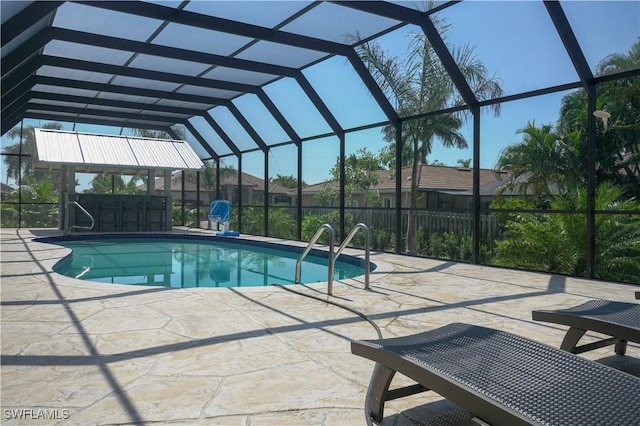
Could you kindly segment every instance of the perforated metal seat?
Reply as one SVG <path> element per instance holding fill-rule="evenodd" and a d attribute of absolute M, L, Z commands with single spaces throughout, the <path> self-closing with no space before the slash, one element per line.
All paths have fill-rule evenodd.
<path fill-rule="evenodd" d="M 547 345 L 523 337 L 493 329 L 465 324 L 455 323 L 428 332 L 396 338 L 351 342 L 352 353 L 377 362 L 368 394 L 368 410 L 374 420 L 381 422 L 385 401 L 427 390 L 432 390 L 465 409 L 481 421 L 497 425 L 537 424 L 544 425 L 640 425 L 640 378 L 628 374 Z M 389 386 L 396 371 L 414 380 L 420 385 L 391 390 Z"/>
<path fill-rule="evenodd" d="M 561 345 L 561 349 L 576 353 L 580 353 L 614 344 L 616 353 L 622 355 L 626 353 L 627 341 L 640 342 L 640 304 L 605 300 L 590 300 L 578 306 L 555 310 L 536 310 L 532 312 L 532 318 L 536 320 L 566 325 L 570 326 Z M 578 342 L 588 330 L 608 335 L 613 337 L 578 346 Z"/>

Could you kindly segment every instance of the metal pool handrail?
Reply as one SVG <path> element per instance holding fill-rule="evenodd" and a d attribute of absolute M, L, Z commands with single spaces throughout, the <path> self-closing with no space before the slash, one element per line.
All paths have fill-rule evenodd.
<path fill-rule="evenodd" d="M 334 253 L 335 232 L 333 228 L 330 224 L 322 224 L 314 236 L 310 241 L 308 245 L 297 261 L 295 272 L 295 284 L 300 284 L 301 268 L 301 262 L 306 256 L 325 230 L 329 230 L 329 235 L 328 276 L 328 287 L 327 291 L 328 295 L 332 295 L 332 287 L 334 271 L 334 264 L 335 260 Z"/>
<path fill-rule="evenodd" d="M 68 201 L 67 206 L 66 219 L 65 234 L 69 234 L 72 229 L 76 229 L 93 230 L 95 225 L 95 221 L 92 215 L 81 205 L 75 201 Z M 74 205 L 77 207 L 90 218 L 92 224 L 88 227 L 80 226 L 73 225 L 75 226 L 69 226 L 69 212 L 68 205 Z"/>
<path fill-rule="evenodd" d="M 365 239 L 364 246 L 365 244 L 365 289 L 369 290 L 370 263 L 370 252 L 369 248 L 370 234 L 369 229 L 366 224 L 362 223 L 358 223 L 350 232 L 339 247 L 336 252 L 334 256 L 334 261 L 337 259 L 343 250 L 355 235 L 360 228 L 364 231 Z"/>

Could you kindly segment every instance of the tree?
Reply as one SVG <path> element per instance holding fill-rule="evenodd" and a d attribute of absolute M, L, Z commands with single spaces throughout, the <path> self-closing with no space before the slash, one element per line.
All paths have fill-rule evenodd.
<path fill-rule="evenodd" d="M 379 183 L 379 171 L 383 169 L 381 157 L 370 152 L 365 148 L 361 148 L 357 152 L 345 157 L 345 186 L 344 188 L 347 204 L 352 206 L 356 203 L 356 194 L 362 194 L 363 205 L 364 209 L 370 205 L 378 206 L 380 202 L 378 191 L 371 190 Z M 339 157 L 330 171 L 331 180 L 326 183 L 323 189 L 315 197 L 321 201 L 325 200 L 334 200 L 338 198 L 338 191 L 335 184 L 340 178 L 340 160 Z"/>
<path fill-rule="evenodd" d="M 640 68 L 640 42 L 635 42 L 631 47 L 626 55 L 625 54 L 615 53 L 609 55 L 600 61 L 597 67 L 597 75 L 606 75 L 625 71 L 634 70 Z"/>
<path fill-rule="evenodd" d="M 402 117 L 418 116 L 426 112 L 437 111 L 462 104 L 455 86 L 424 33 L 411 34 L 411 41 L 407 55 L 401 58 L 392 55 L 375 42 L 362 42 L 358 33 L 353 37 L 356 44 L 356 50 L 381 88 L 396 105 L 396 109 Z M 422 117 L 404 122 L 402 134 L 402 165 L 412 164 L 410 208 L 407 231 L 407 252 L 416 254 L 417 238 L 415 212 L 421 168 L 419 164 L 427 164 L 427 157 L 432 151 L 434 143 L 438 141 L 445 147 L 467 148 L 466 141 L 459 131 L 466 117 L 461 113 L 446 113 L 435 116 Z M 488 77 L 487 68 L 474 56 L 474 50 L 469 44 L 459 48 L 453 47 L 451 51 L 456 63 L 477 97 L 483 100 L 502 96 L 502 90 L 497 80 L 493 77 Z M 430 16 L 439 32 L 444 39 L 450 26 L 435 14 Z M 395 144 L 395 128 L 387 125 L 382 132 L 386 141 Z M 495 113 L 499 114 L 499 104 L 492 106 Z M 428 8 L 432 6 L 434 2 L 429 2 Z"/>
<path fill-rule="evenodd" d="M 110 193 L 117 194 L 138 194 L 142 192 L 137 186 L 137 184 L 141 178 L 137 176 L 133 176 L 130 180 L 125 182 L 125 179 L 120 175 L 113 175 L 99 174 L 94 177 L 91 182 L 91 187 L 86 191 L 91 193 L 106 194 Z"/>
<path fill-rule="evenodd" d="M 500 265 L 580 276 L 586 276 L 587 259 L 586 246 L 586 221 L 583 214 L 559 214 L 521 213 L 510 216 L 505 225 L 505 239 L 496 245 L 497 254 L 496 263 Z M 596 216 L 595 270 L 598 279 L 638 282 L 640 278 L 640 218 L 636 215 L 613 215 L 604 214 Z M 623 188 L 610 182 L 603 182 L 596 187 L 596 210 L 627 211 L 637 211 L 640 207 L 639 202 L 626 198 Z M 568 184 L 566 194 L 554 196 L 550 204 L 552 210 L 574 211 L 587 209 L 587 191 L 583 184 Z"/>
<path fill-rule="evenodd" d="M 596 108 L 605 110 L 612 115 L 608 121 L 608 127 L 605 131 L 602 121 L 596 119 L 596 143 L 595 147 L 596 181 L 601 182 L 607 180 L 612 181 L 626 188 L 627 197 L 640 197 L 640 77 L 635 77 L 606 81 L 598 84 L 596 91 L 597 96 Z M 583 170 L 582 176 L 574 176 L 586 180 L 585 172 L 588 164 L 588 100 L 587 93 L 581 89 L 566 95 L 562 100 L 558 125 L 559 133 L 575 135 L 573 150 L 577 163 L 577 170 Z M 640 68 L 640 42 L 635 42 L 626 55 L 616 53 L 605 57 L 597 66 L 596 75 L 600 76 Z"/>
<path fill-rule="evenodd" d="M 544 198 L 562 189 L 567 178 L 576 178 L 577 166 L 573 153 L 574 138 L 561 136 L 555 133 L 551 125 L 536 126 L 535 121 L 527 123 L 525 127 L 516 132 L 523 135 L 522 142 L 504 147 L 496 164 L 497 171 L 509 171 L 509 180 L 505 186 L 501 188 L 498 194 L 502 194 L 507 190 L 516 190 L 526 197 L 527 191 L 531 189 L 535 203 L 544 203 Z"/>
<path fill-rule="evenodd" d="M 159 130 L 145 129 L 135 128 L 137 129 L 132 129 L 135 136 L 144 138 L 159 139 L 172 139 L 171 135 L 167 131 L 163 130 Z M 172 126 L 171 129 L 178 137 L 180 139 L 185 139 L 185 132 L 183 127 L 177 126 Z"/>
<path fill-rule="evenodd" d="M 467 168 L 471 167 L 471 165 L 472 159 L 458 159 L 457 164 L 459 167 L 463 168 Z"/>
<path fill-rule="evenodd" d="M 2 226 L 18 227 L 22 226 L 27 227 L 55 227 L 58 223 L 58 190 L 56 189 L 55 180 L 51 179 L 36 179 L 32 176 L 24 176 L 23 183 L 19 191 L 15 191 L 9 194 L 2 204 Z M 22 223 L 17 223 L 18 214 L 16 206 L 20 201 L 22 204 Z"/>
<path fill-rule="evenodd" d="M 218 164 L 213 160 L 203 161 L 205 168 L 200 172 L 200 186 L 205 189 L 209 197 L 208 203 L 210 204 L 214 199 L 217 185 L 217 174 Z M 221 181 L 225 181 L 234 176 L 237 172 L 233 166 L 224 164 L 222 161 L 220 164 L 220 177 Z M 196 183 L 196 176 L 195 173 L 187 175 L 186 179 L 192 183 Z"/>
<path fill-rule="evenodd" d="M 13 140 L 17 138 L 18 142 L 5 148 L 3 153 L 9 155 L 4 155 L 4 160 L 7 167 L 6 172 L 7 184 L 10 177 L 17 181 L 22 177 L 33 174 L 32 165 L 32 155 L 35 148 L 35 126 L 29 125 L 22 128 L 18 125 L 7 132 L 7 136 Z M 41 128 L 47 129 L 62 130 L 62 124 L 55 122 L 42 124 Z M 22 142 L 20 140 L 22 133 Z"/>
<path fill-rule="evenodd" d="M 295 239 L 297 230 L 296 221 L 285 209 L 277 209 L 269 209 L 268 214 L 268 218 L 269 236 L 288 239 Z M 264 213 L 263 204 L 257 203 L 250 207 L 243 209 L 242 226 L 242 231 L 244 234 L 257 235 L 264 235 Z"/>
<path fill-rule="evenodd" d="M 291 175 L 285 176 L 278 174 L 275 178 L 271 178 L 270 181 L 273 183 L 278 184 L 290 189 L 295 189 L 298 185 L 298 179 Z M 306 185 L 304 181 L 303 180 L 302 185 L 304 186 Z"/>

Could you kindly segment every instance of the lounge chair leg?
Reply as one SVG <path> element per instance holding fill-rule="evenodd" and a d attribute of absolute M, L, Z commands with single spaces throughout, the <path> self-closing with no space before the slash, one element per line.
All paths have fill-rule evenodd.
<path fill-rule="evenodd" d="M 560 347 L 561 349 L 572 353 L 576 353 L 575 350 L 578 342 L 586 332 L 586 330 L 573 327 L 570 327 L 565 336 Z"/>
<path fill-rule="evenodd" d="M 616 354 L 621 355 L 625 355 L 627 347 L 627 341 L 625 340 L 620 340 L 617 344 L 616 342 L 614 349 Z"/>
<path fill-rule="evenodd" d="M 366 405 L 369 411 L 370 416 L 374 421 L 378 422 L 382 421 L 383 417 L 384 405 L 387 399 L 387 395 L 390 384 L 395 374 L 395 371 L 376 363 L 372 376 L 371 382 L 368 389 Z"/>

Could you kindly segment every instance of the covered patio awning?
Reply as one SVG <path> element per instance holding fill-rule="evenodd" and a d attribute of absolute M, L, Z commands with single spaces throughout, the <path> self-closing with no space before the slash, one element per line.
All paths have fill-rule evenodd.
<path fill-rule="evenodd" d="M 62 166 L 73 166 L 76 172 L 85 173 L 118 174 L 132 175 L 147 174 L 149 170 L 155 170 L 155 175 L 163 175 L 165 170 L 201 170 L 205 165 L 187 142 L 180 140 L 158 139 L 136 137 L 93 134 L 44 129 L 35 129 L 34 168 L 38 170 L 60 170 Z"/>

